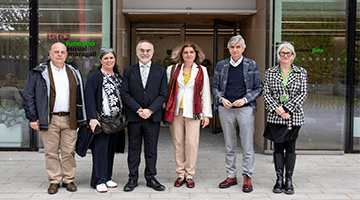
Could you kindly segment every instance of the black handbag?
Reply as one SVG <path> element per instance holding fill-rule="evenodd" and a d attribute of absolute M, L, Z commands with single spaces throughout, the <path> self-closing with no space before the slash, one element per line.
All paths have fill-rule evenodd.
<path fill-rule="evenodd" d="M 124 109 L 121 109 L 118 115 L 114 116 L 115 117 L 107 116 L 102 116 L 98 114 L 98 121 L 99 121 L 101 125 L 101 129 L 102 129 L 104 133 L 109 134 L 115 133 L 120 131 L 122 130 L 127 126 L 128 122 L 125 114 Z"/>

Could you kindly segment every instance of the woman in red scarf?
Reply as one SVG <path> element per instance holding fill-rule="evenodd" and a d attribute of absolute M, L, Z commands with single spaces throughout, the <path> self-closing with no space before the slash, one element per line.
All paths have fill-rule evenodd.
<path fill-rule="evenodd" d="M 180 187 L 185 181 L 188 188 L 193 188 L 195 185 L 193 178 L 195 171 L 198 147 L 199 143 L 200 125 L 204 128 L 209 124 L 209 120 L 212 116 L 209 78 L 206 67 L 197 64 L 204 60 L 205 56 L 199 46 L 191 42 L 184 42 L 173 51 L 172 58 L 178 64 L 167 67 L 167 75 L 170 88 L 168 101 L 167 101 L 164 119 L 165 123 L 170 122 L 170 130 L 173 138 L 175 155 L 177 178 L 174 184 L 175 187 Z"/>

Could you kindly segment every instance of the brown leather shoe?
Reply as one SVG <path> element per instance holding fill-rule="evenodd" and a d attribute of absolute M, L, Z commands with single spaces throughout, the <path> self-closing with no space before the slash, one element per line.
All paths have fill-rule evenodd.
<path fill-rule="evenodd" d="M 61 186 L 66 187 L 66 190 L 72 192 L 78 191 L 77 190 L 77 188 L 73 182 L 69 183 L 70 184 L 63 183 L 63 185 Z"/>
<path fill-rule="evenodd" d="M 251 182 L 251 178 L 245 175 L 244 177 L 243 186 L 243 192 L 252 192 L 253 190 L 253 188 Z"/>
<path fill-rule="evenodd" d="M 48 194 L 56 194 L 58 192 L 59 184 L 57 184 L 51 183 L 48 189 Z"/>
<path fill-rule="evenodd" d="M 228 178 L 219 184 L 219 188 L 228 188 L 233 185 L 237 185 L 238 183 L 237 184 L 237 179 L 236 177 L 234 178 Z"/>
<path fill-rule="evenodd" d="M 177 178 L 174 184 L 175 187 L 179 187 L 182 186 L 185 181 L 183 178 L 179 177 L 180 178 Z"/>
<path fill-rule="evenodd" d="M 187 178 L 186 181 L 186 186 L 189 188 L 194 188 L 195 186 L 195 184 L 192 178 Z"/>

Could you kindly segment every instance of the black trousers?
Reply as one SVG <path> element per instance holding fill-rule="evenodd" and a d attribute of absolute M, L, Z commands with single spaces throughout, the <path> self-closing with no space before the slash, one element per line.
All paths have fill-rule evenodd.
<path fill-rule="evenodd" d="M 156 174 L 157 150 L 158 139 L 160 127 L 160 122 L 153 122 L 148 119 L 137 122 L 129 122 L 128 127 L 128 137 L 129 141 L 128 150 L 128 159 L 129 179 L 137 181 L 139 177 L 139 172 L 138 168 L 139 168 L 141 158 L 142 140 L 144 140 L 144 145 L 145 161 L 146 165 L 144 175 L 147 181 L 151 180 Z"/>
<path fill-rule="evenodd" d="M 95 188 L 97 184 L 105 183 L 111 179 L 113 169 L 114 157 L 116 145 L 118 139 L 119 133 L 107 134 L 102 132 L 94 136 L 93 144 L 91 145 L 91 149 L 93 161 L 93 167 L 91 181 L 90 185 Z"/>

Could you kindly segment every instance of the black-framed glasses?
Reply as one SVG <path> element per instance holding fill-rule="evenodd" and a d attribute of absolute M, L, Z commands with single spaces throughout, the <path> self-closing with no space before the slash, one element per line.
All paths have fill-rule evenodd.
<path fill-rule="evenodd" d="M 288 57 L 292 56 L 293 54 L 293 52 L 280 52 L 279 55 L 283 57 L 286 55 Z"/>

